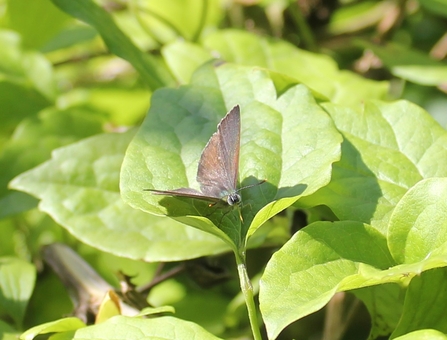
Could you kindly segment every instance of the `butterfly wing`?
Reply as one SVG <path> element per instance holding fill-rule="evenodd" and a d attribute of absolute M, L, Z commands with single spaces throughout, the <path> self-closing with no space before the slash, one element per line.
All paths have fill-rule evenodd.
<path fill-rule="evenodd" d="M 184 197 L 198 199 L 212 202 L 216 202 L 220 201 L 220 198 L 212 197 L 207 196 L 196 190 L 191 188 L 178 188 L 180 189 L 168 190 L 144 189 L 144 191 L 149 191 L 157 195 L 162 195 L 178 197 Z"/>
<path fill-rule="evenodd" d="M 207 196 L 220 198 L 236 191 L 238 177 L 240 138 L 240 109 L 238 105 L 228 112 L 218 125 L 217 132 L 213 134 L 202 153 L 198 168 L 197 180 L 201 186 L 201 191 Z"/>

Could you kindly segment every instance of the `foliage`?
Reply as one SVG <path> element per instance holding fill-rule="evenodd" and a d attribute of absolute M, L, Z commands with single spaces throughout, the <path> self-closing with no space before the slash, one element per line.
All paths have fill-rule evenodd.
<path fill-rule="evenodd" d="M 440 1 L 253 1 L 185 0 L 181 1 L 3 0 L 0 35 L 0 144 L 0 335 L 2 339 L 121 339 L 183 339 L 304 338 L 349 339 L 389 337 L 393 339 L 446 339 L 447 185 L 446 78 L 445 50 L 447 5 Z M 226 210 L 197 200 L 153 195 L 144 189 L 168 190 L 183 187 L 198 188 L 196 176 L 200 154 L 224 114 L 237 104 L 241 107 L 240 187 L 267 181 L 241 191 L 244 202 L 240 209 Z"/>

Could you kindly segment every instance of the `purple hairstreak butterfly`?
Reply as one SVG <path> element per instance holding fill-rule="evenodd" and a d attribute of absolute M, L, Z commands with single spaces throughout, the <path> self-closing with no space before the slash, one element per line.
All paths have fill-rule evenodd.
<path fill-rule="evenodd" d="M 239 192 L 244 189 L 249 188 L 264 183 L 266 180 L 237 189 L 239 162 L 240 138 L 240 107 L 236 104 L 226 115 L 220 122 L 217 127 L 217 131 L 213 134 L 202 152 L 198 167 L 197 178 L 201 191 L 190 188 L 182 188 L 171 190 L 143 189 L 158 195 L 164 195 L 178 197 L 184 197 L 202 200 L 211 202 L 209 206 L 213 206 L 219 204 L 226 206 L 239 206 L 242 200 Z"/>

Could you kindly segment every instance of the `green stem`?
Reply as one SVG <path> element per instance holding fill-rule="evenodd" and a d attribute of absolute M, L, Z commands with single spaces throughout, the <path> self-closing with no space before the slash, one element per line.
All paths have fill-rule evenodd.
<path fill-rule="evenodd" d="M 305 46 L 311 51 L 317 51 L 317 46 L 310 27 L 308 25 L 298 5 L 299 4 L 292 4 L 289 8 L 293 19 L 298 29 L 300 34 L 300 38 L 301 38 Z"/>
<path fill-rule="evenodd" d="M 254 340 L 262 340 L 257 315 L 257 310 L 255 305 L 254 300 L 253 288 L 247 272 L 245 261 L 245 256 L 238 254 L 236 254 L 236 259 L 241 289 L 244 296 L 248 312 L 249 318 Z"/>

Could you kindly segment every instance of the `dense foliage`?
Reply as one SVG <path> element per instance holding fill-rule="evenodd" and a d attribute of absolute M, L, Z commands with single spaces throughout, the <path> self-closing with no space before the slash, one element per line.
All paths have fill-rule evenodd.
<path fill-rule="evenodd" d="M 25 339 L 292 339 L 447 339 L 445 308 L 447 301 L 447 109 L 447 3 L 441 0 L 325 1 L 261 0 L 257 1 L 189 0 L 1 0 L 0 35 L 0 234 L 0 339 Z M 243 206 L 230 210 L 192 199 L 154 195 L 144 189 L 200 188 L 195 178 L 201 153 L 222 117 L 235 105 L 241 106 L 240 187 L 267 181 L 241 191 Z"/>

